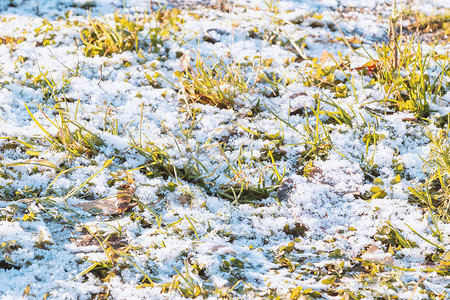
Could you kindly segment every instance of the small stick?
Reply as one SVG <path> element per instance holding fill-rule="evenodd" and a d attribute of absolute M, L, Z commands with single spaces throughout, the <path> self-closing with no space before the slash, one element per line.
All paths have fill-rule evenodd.
<path fill-rule="evenodd" d="M 100 77 L 99 81 L 97 85 L 101 85 L 100 84 L 103 78 L 102 77 L 102 68 L 103 64 L 101 64 L 99 68 L 100 73 Z"/>

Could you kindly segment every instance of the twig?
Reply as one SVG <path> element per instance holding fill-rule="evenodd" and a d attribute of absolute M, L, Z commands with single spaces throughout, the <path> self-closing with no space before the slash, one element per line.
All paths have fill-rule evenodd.
<path fill-rule="evenodd" d="M 99 86 L 103 78 L 102 73 L 102 68 L 103 64 L 101 64 L 99 68 L 100 74 L 100 78 L 98 83 L 96 84 Z"/>

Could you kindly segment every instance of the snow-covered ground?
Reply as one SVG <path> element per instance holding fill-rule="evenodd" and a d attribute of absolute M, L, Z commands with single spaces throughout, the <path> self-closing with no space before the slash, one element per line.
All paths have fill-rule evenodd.
<path fill-rule="evenodd" d="M 162 23 L 161 19 L 144 22 L 139 36 L 141 51 L 127 51 L 104 57 L 86 57 L 80 33 L 91 17 L 111 25 L 123 13 L 136 20 L 168 2 L 141 0 L 43 1 L 11 0 L 0 4 L 0 299 L 32 298 L 65 299 L 146 299 L 198 297 L 288 298 L 315 297 L 330 299 L 385 299 L 396 296 L 402 299 L 444 299 L 450 291 L 446 250 L 450 244 L 450 224 L 433 220 L 429 211 L 411 200 L 410 188 L 418 187 L 428 176 L 422 167 L 430 152 L 428 134 L 436 135 L 439 130 L 432 121 L 424 123 L 408 110 L 387 114 L 379 101 L 386 97 L 386 88 L 356 70 L 378 54 L 373 46 L 388 42 L 390 2 L 353 0 L 307 1 L 169 1 L 166 9 L 176 8 L 177 28 L 171 27 L 157 48 L 149 42 Z M 233 84 L 219 88 L 234 91 L 234 107 L 220 107 L 190 102 L 177 74 L 195 71 L 200 59 L 210 66 L 218 62 L 243 75 L 245 89 Z M 442 92 L 430 106 L 430 120 L 450 113 L 448 37 L 434 44 L 422 44 L 423 53 L 434 51 L 436 59 L 430 59 L 426 76 L 442 79 Z M 317 63 L 333 67 L 340 58 L 350 64 L 334 69 L 334 77 L 348 87 L 347 97 L 337 97 L 331 90 L 306 83 L 316 74 Z M 449 1 L 398 1 L 399 9 L 438 15 L 450 7 Z M 71 153 L 61 139 L 66 132 L 98 137 L 92 152 Z M 340 106 L 351 119 L 349 124 L 334 121 L 331 116 Z M 351 50 L 343 40 L 362 41 Z M 317 152 L 311 150 L 314 139 L 321 141 Z M 404 247 L 403 238 L 413 247 Z M 437 237 L 436 224 L 443 239 Z"/>

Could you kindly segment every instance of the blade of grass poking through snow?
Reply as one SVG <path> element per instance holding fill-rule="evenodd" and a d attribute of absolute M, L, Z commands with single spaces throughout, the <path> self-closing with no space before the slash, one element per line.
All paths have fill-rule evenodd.
<path fill-rule="evenodd" d="M 392 264 L 380 262 L 373 260 L 367 260 L 359 258 L 352 258 L 355 260 L 359 262 L 364 262 L 372 264 L 376 264 L 376 265 L 388 267 L 396 270 L 405 271 L 415 272 L 417 270 L 413 268 L 405 268 L 396 266 Z"/>
<path fill-rule="evenodd" d="M 56 177 L 55 175 L 55 177 L 52 181 L 48 186 L 46 189 L 47 192 L 50 188 L 56 181 L 60 176 L 66 173 L 73 171 L 73 170 L 83 168 L 82 166 L 77 166 L 79 167 L 75 167 L 68 169 L 60 171 Z"/>
<path fill-rule="evenodd" d="M 88 182 L 97 176 L 106 168 L 112 163 L 115 158 L 116 157 L 114 157 L 110 159 L 106 161 L 105 161 L 101 169 L 96 173 L 90 177 L 84 182 L 79 186 L 72 189 L 62 200 L 65 201 L 69 198 L 76 194 L 79 190 L 83 188 Z"/>
<path fill-rule="evenodd" d="M 264 105 L 265 108 L 280 121 L 282 122 L 292 129 L 296 132 L 299 132 L 298 129 L 297 129 L 289 123 L 280 117 L 276 114 L 266 105 Z"/>
<path fill-rule="evenodd" d="M 195 235 L 197 240 L 199 239 L 199 237 L 195 228 L 195 226 L 194 226 L 192 221 L 193 219 L 192 220 L 188 217 L 185 215 L 186 220 L 190 223 L 192 229 Z"/>
<path fill-rule="evenodd" d="M 20 166 L 29 165 L 33 165 L 51 168 L 54 169 L 59 169 L 54 164 L 47 160 L 41 159 L 42 160 L 30 161 L 18 162 L 3 164 L 6 166 Z"/>
<path fill-rule="evenodd" d="M 323 123 L 320 119 L 320 108 L 321 100 L 319 100 L 317 104 L 317 108 L 315 110 L 312 106 L 311 109 L 316 117 L 316 121 L 314 133 L 314 143 L 323 142 L 324 138 L 323 140 L 320 135 L 320 129 L 321 127 L 325 137 L 325 142 L 326 144 L 327 142 L 332 149 L 333 145 L 328 131 Z M 320 128 L 319 127 L 320 124 Z"/>
<path fill-rule="evenodd" d="M 180 219 L 167 225 L 166 228 L 169 228 L 174 226 L 179 223 L 183 221 L 183 218 L 180 218 Z"/>
<path fill-rule="evenodd" d="M 142 147 L 142 129 L 143 119 L 143 115 L 144 103 L 142 102 L 140 106 L 141 106 L 140 122 L 139 127 L 139 145 L 141 149 Z"/>
<path fill-rule="evenodd" d="M 141 205 L 147 209 L 149 210 L 149 211 L 154 217 L 157 223 L 159 230 L 161 227 L 163 222 L 162 219 L 161 215 L 160 215 L 152 208 L 146 204 L 141 201 L 140 201 L 136 198 L 133 200 L 135 201 L 140 205 Z"/>
<path fill-rule="evenodd" d="M 415 234 L 428 243 L 444 251 L 446 250 L 446 248 L 431 241 L 420 234 L 410 226 L 407 224 L 405 224 L 406 226 L 412 230 Z"/>
<path fill-rule="evenodd" d="M 279 35 L 283 36 L 291 45 L 296 51 L 299 56 L 304 60 L 309 60 L 308 56 L 304 54 L 304 53 L 298 45 L 296 41 L 288 35 L 285 31 L 280 29 L 278 24 L 276 22 L 276 33 Z M 294 25 L 293 23 L 287 20 L 283 19 L 277 19 L 277 21 L 286 22 L 287 24 Z M 303 41 L 306 37 L 305 35 L 301 40 Z"/>
<path fill-rule="evenodd" d="M 434 233 L 438 232 L 438 238 L 441 243 L 443 241 L 443 237 L 441 231 L 438 226 L 437 223 L 436 219 L 433 213 L 432 209 L 435 209 L 433 205 L 432 206 L 432 202 L 428 185 L 426 185 L 426 197 L 424 197 L 423 193 L 421 193 L 410 187 L 408 187 L 409 191 L 415 196 L 419 199 L 426 203 L 427 203 L 427 208 L 432 220 L 434 226 L 436 230 Z"/>
<path fill-rule="evenodd" d="M 27 105 L 28 104 L 24 104 L 26 108 L 27 112 L 28 112 L 32 119 L 41 130 L 47 135 L 46 139 L 50 142 L 52 143 L 51 138 L 52 137 L 50 133 L 44 128 L 34 116 L 29 109 Z"/>
<path fill-rule="evenodd" d="M 237 126 L 251 135 L 258 137 L 262 136 L 261 135 L 260 133 L 252 130 L 248 127 L 246 128 L 238 123 L 234 121 L 232 121 L 230 122 Z"/>
<path fill-rule="evenodd" d="M 392 231 L 393 229 L 396 236 L 397 237 L 400 244 L 402 246 L 405 248 L 413 248 L 414 246 L 414 244 L 406 239 L 407 238 L 404 238 L 402 234 L 394 227 L 390 221 L 388 221 L 386 222 L 390 229 L 391 227 Z"/>
<path fill-rule="evenodd" d="M 35 148 L 34 146 L 30 144 L 20 140 L 16 138 L 11 136 L 6 136 L 8 137 L 0 137 L 0 141 L 2 139 L 8 140 L 10 139 L 15 141 L 29 148 L 33 149 Z"/>
<path fill-rule="evenodd" d="M 74 116 L 74 121 L 76 122 L 77 120 L 78 112 L 80 104 L 80 100 L 78 97 L 77 102 L 77 103 Z"/>
<path fill-rule="evenodd" d="M 75 278 L 80 277 L 87 274 L 94 269 L 100 264 L 97 263 L 92 263 L 91 265 L 76 275 Z"/>
<path fill-rule="evenodd" d="M 326 95 L 326 96 L 329 100 L 330 101 L 323 100 L 325 99 L 321 99 L 319 100 L 333 107 L 338 111 L 336 112 L 324 111 L 320 111 L 320 113 L 332 118 L 339 124 L 344 124 L 350 127 L 351 128 L 353 128 L 352 119 L 348 113 L 337 104 L 330 98 Z"/>
<path fill-rule="evenodd" d="M 280 174 L 276 166 L 276 162 L 273 156 L 273 154 L 271 150 L 270 151 L 269 149 L 268 154 L 271 159 L 272 163 L 272 168 L 275 174 L 276 175 L 279 182 L 280 183 L 281 183 L 284 177 L 286 172 L 286 168 L 284 166 L 284 170 L 283 175 L 280 175 Z"/>

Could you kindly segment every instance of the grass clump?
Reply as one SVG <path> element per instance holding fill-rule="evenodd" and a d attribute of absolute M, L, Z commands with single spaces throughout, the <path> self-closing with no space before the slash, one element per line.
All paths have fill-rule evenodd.
<path fill-rule="evenodd" d="M 443 9 L 442 13 L 427 15 L 421 12 L 413 12 L 410 25 L 406 26 L 406 29 L 414 32 L 425 33 L 430 33 L 434 35 L 437 39 L 443 40 L 446 36 L 450 35 L 450 9 Z"/>
<path fill-rule="evenodd" d="M 196 263 L 190 266 L 185 261 L 185 271 L 183 273 L 174 267 L 176 274 L 172 278 L 172 282 L 170 283 L 161 284 L 162 289 L 162 293 L 168 293 L 174 290 L 180 293 L 183 297 L 188 298 L 206 298 L 218 292 L 216 287 L 212 283 L 209 279 L 209 276 L 207 270 L 204 266 L 196 264 Z"/>
<path fill-rule="evenodd" d="M 180 26 L 183 22 L 179 15 L 181 11 L 177 9 L 165 9 L 163 8 L 151 14 L 145 14 L 134 18 L 127 14 L 119 14 L 117 11 L 114 15 L 114 25 L 107 24 L 106 20 L 102 21 L 90 18 L 87 24 L 80 32 L 80 37 L 85 46 L 84 53 L 86 57 L 103 56 L 109 56 L 115 53 L 121 53 L 127 51 L 138 51 L 145 47 L 149 47 L 149 51 L 158 52 L 163 44 L 163 40 L 169 38 L 170 36 L 175 37 L 175 33 L 181 30 Z M 144 24 L 150 24 L 147 30 Z"/>
<path fill-rule="evenodd" d="M 104 144 L 103 140 L 93 133 L 77 122 L 70 119 L 66 112 L 60 108 L 54 108 L 58 113 L 60 121 L 51 121 L 39 105 L 38 107 L 41 112 L 58 130 L 57 134 L 53 135 L 44 128 L 31 112 L 27 105 L 26 108 L 32 119 L 40 129 L 44 132 L 46 140 L 52 144 L 51 148 L 57 151 L 67 151 L 68 157 L 75 157 L 84 156 L 91 158 L 97 154 L 100 146 Z"/>
<path fill-rule="evenodd" d="M 431 146 L 430 153 L 425 165 L 428 170 L 428 177 L 426 181 L 417 188 L 410 188 L 410 191 L 415 199 L 426 206 L 432 211 L 436 212 L 437 217 L 448 222 L 450 221 L 450 217 L 449 213 L 450 209 L 450 155 L 449 132 L 447 127 L 447 130 L 441 130 L 435 135 L 428 133 L 428 137 L 431 141 L 430 146 Z"/>
<path fill-rule="evenodd" d="M 135 263 L 130 257 L 130 252 L 135 249 L 126 241 L 122 234 L 121 228 L 114 228 L 116 231 L 108 233 L 99 231 L 97 227 L 95 231 L 89 229 L 86 225 L 85 229 L 90 235 L 85 236 L 83 239 L 77 241 L 78 246 L 90 246 L 94 245 L 99 247 L 104 253 L 104 258 L 102 259 L 91 260 L 87 257 L 84 259 L 92 264 L 90 266 L 77 275 L 77 277 L 83 277 L 89 273 L 90 273 L 104 282 L 108 282 L 114 277 L 120 275 L 123 270 L 134 267 L 136 269 L 143 275 L 143 281 L 147 282 L 151 286 L 153 286 L 154 282 L 144 271 L 144 270 Z"/>
<path fill-rule="evenodd" d="M 334 97 L 339 98 L 345 98 L 350 95 L 350 91 L 346 84 L 348 82 L 348 78 L 346 77 L 343 79 L 336 75 L 338 72 L 343 70 L 348 67 L 349 63 L 348 56 L 344 57 L 340 57 L 340 61 L 335 61 L 330 54 L 325 53 L 321 56 L 329 56 L 329 60 L 331 60 L 335 63 L 326 65 L 319 63 L 316 57 L 312 62 L 311 69 L 306 75 L 306 79 L 303 84 L 308 87 L 313 86 L 318 87 L 324 89 L 329 89 L 334 93 Z"/>
<path fill-rule="evenodd" d="M 220 108 L 232 108 L 236 105 L 241 106 L 244 104 L 239 99 L 252 91 L 249 85 L 249 80 L 246 80 L 245 75 L 240 65 L 235 63 L 227 64 L 221 59 L 211 66 L 199 55 L 196 60 L 194 69 L 187 65 L 184 72 L 177 72 L 176 74 L 181 80 L 183 90 L 187 99 L 191 102 L 216 106 Z"/>
<path fill-rule="evenodd" d="M 168 152 L 165 146 L 161 147 L 152 142 L 148 142 L 142 145 L 133 141 L 130 145 L 136 149 L 138 153 L 147 159 L 146 163 L 140 167 L 141 171 L 144 172 L 147 177 L 152 178 L 161 177 L 165 179 L 172 178 L 176 179 L 177 181 L 182 180 L 205 187 L 206 185 L 204 178 L 208 176 L 204 174 L 205 170 L 199 162 L 193 157 L 188 158 L 193 161 L 182 166 L 176 165 L 173 157 Z"/>
<path fill-rule="evenodd" d="M 109 56 L 115 53 L 120 53 L 127 51 L 138 50 L 140 45 L 138 37 L 140 32 L 144 30 L 144 26 L 137 21 L 133 21 L 127 16 L 116 13 L 114 16 L 115 25 L 113 26 L 95 19 L 89 19 L 87 26 L 80 31 L 80 37 L 85 46 L 84 51 L 84 55 L 87 57 L 93 57 L 97 55 L 102 56 Z"/>
<path fill-rule="evenodd" d="M 30 87 L 34 89 L 41 89 L 42 93 L 43 100 L 46 101 L 53 98 L 56 102 L 61 102 L 62 100 L 58 98 L 65 93 L 68 89 L 70 84 L 71 79 L 67 76 L 63 75 L 59 81 L 55 81 L 49 73 L 49 71 L 44 72 L 40 70 L 37 75 L 33 75 L 27 72 L 26 75 L 26 80 L 20 83 L 26 86 Z"/>
<path fill-rule="evenodd" d="M 447 66 L 443 65 L 441 71 L 435 79 L 431 78 L 427 73 L 430 67 L 433 52 L 423 53 L 420 42 L 417 46 L 417 50 L 413 52 L 413 45 L 412 41 L 401 51 L 395 51 L 392 47 L 386 46 L 377 47 L 378 56 L 380 60 L 380 66 L 379 70 L 376 74 L 376 82 L 380 83 L 383 87 L 387 97 L 383 101 L 387 106 L 402 111 L 410 111 L 414 114 L 416 118 L 427 118 L 430 114 L 430 109 L 429 104 L 436 102 L 437 97 L 443 95 L 442 80 Z"/>

